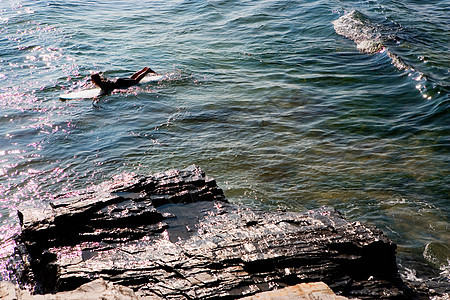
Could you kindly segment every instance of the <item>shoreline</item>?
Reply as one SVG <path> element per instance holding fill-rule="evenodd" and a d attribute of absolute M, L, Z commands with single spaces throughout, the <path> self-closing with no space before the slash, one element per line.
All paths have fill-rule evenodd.
<path fill-rule="evenodd" d="M 128 182 L 113 183 L 99 192 L 83 191 L 63 196 L 51 204 L 51 209 L 43 214 L 22 211 L 22 234 L 18 241 L 22 262 L 15 262 L 22 267 L 18 272 L 19 284 L 34 286 L 35 292 L 44 294 L 74 290 L 87 283 L 101 278 L 106 282 L 126 286 L 134 291 L 138 297 L 213 298 L 238 298 L 305 283 L 323 281 L 338 295 L 361 298 L 377 295 L 392 299 L 420 297 L 433 294 L 431 290 L 419 291 L 407 286 L 399 276 L 395 253 L 396 246 L 378 228 L 345 220 L 340 213 L 328 206 L 302 213 L 284 212 L 265 212 L 229 203 L 214 180 L 195 165 L 182 170 L 173 170 L 148 176 L 136 176 Z"/>

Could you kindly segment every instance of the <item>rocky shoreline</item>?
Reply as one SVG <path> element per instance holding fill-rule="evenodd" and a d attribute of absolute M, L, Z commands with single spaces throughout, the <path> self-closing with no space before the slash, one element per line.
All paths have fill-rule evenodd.
<path fill-rule="evenodd" d="M 19 211 L 22 233 L 17 239 L 16 258 L 9 271 L 14 273 L 18 286 L 3 284 L 0 291 L 13 290 L 20 294 L 18 287 L 30 289 L 33 293 L 50 295 L 72 291 L 92 282 L 113 288 L 118 288 L 139 298 L 190 299 L 209 299 L 213 298 L 234 299 L 312 282 L 325 282 L 336 294 L 351 298 L 368 299 L 402 299 L 429 298 L 407 286 L 399 276 L 395 255 L 396 245 L 377 228 L 348 220 L 330 206 L 302 213 L 261 211 L 229 203 L 215 181 L 194 165 L 182 170 L 173 170 L 148 176 L 137 176 L 108 184 L 96 189 L 78 191 L 57 197 L 46 211 Z"/>

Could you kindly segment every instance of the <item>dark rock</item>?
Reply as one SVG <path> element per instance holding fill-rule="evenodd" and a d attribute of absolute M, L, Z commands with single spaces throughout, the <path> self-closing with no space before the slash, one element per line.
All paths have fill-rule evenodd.
<path fill-rule="evenodd" d="M 85 283 L 101 278 L 109 282 L 131 288 L 139 296 L 157 296 L 168 299 L 235 298 L 305 282 L 324 281 L 338 294 L 362 298 L 411 298 L 415 294 L 404 285 L 399 277 L 395 257 L 395 245 L 377 228 L 345 220 L 340 213 L 329 206 L 303 213 L 258 211 L 241 206 L 229 204 L 214 180 L 206 177 L 203 171 L 193 166 L 181 171 L 175 170 L 147 177 L 133 177 L 126 181 L 107 185 L 103 190 L 87 191 L 62 196 L 52 203 L 52 209 L 39 214 L 35 212 L 23 212 L 23 226 L 21 242 L 25 247 L 23 266 L 30 265 L 32 269 L 23 267 L 22 284 L 31 284 L 41 293 L 73 290 Z"/>

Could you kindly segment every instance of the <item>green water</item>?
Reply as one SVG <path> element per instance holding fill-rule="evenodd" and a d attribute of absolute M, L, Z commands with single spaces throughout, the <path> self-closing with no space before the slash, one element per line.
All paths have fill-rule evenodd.
<path fill-rule="evenodd" d="M 399 263 L 404 274 L 427 272 L 449 276 L 449 119 L 449 1 L 273 1 L 111 1 L 6 1 L 0 2 L 0 209 L 4 240 L 14 233 L 15 208 L 23 206 L 39 208 L 59 193 L 100 183 L 125 173 L 146 174 L 196 164 L 216 179 L 230 201 L 270 210 L 280 209 L 298 211 L 332 204 L 349 219 L 378 226 L 398 245 Z M 90 72 L 101 71 L 108 77 L 129 76 L 145 65 L 171 78 L 155 84 L 147 84 L 100 98 L 95 107 L 90 100 L 61 102 L 58 95 L 79 88 L 88 81 Z M 388 50 L 371 54 L 359 52 L 355 42 L 335 32 L 332 22 L 354 9 L 359 12 L 373 25 L 355 31 L 373 30 Z M 406 65 L 407 69 L 399 69 L 393 62 L 392 53 Z"/>

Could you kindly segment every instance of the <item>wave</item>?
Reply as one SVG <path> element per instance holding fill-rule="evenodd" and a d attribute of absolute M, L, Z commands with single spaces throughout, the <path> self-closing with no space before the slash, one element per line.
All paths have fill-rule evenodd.
<path fill-rule="evenodd" d="M 428 74 L 426 75 L 422 72 L 407 64 L 396 54 L 390 51 L 386 45 L 394 42 L 398 43 L 404 39 L 396 35 L 392 28 L 387 28 L 384 26 L 371 21 L 368 17 L 359 11 L 354 10 L 343 15 L 332 22 L 336 33 L 345 37 L 355 42 L 358 50 L 365 53 L 372 54 L 381 54 L 386 55 L 391 59 L 391 64 L 401 71 L 404 71 L 415 83 L 415 88 L 419 91 L 423 98 L 430 100 L 434 97 L 444 95 L 448 93 L 448 86 L 442 84 L 441 80 L 436 81 Z"/>
<path fill-rule="evenodd" d="M 345 37 L 355 42 L 357 46 L 357 49 L 363 52 L 371 54 L 378 53 L 385 53 L 392 59 L 392 64 L 400 70 L 409 70 L 414 71 L 414 69 L 406 64 L 396 55 L 390 52 L 385 45 L 386 38 L 382 35 L 382 25 L 371 22 L 369 18 L 363 14 L 355 10 L 344 15 L 332 22 L 336 33 Z"/>

